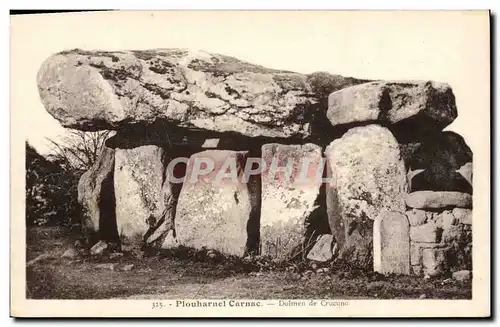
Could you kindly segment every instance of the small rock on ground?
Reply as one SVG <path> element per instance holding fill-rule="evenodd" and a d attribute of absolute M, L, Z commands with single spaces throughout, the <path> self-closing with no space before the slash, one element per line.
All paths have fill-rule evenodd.
<path fill-rule="evenodd" d="M 115 253 L 111 253 L 109 256 L 110 259 L 114 259 L 119 258 L 124 256 L 124 254 L 120 252 L 113 252 Z"/>
<path fill-rule="evenodd" d="M 133 269 L 134 265 L 132 264 L 127 264 L 129 265 L 125 265 L 122 269 L 124 271 L 131 271 Z"/>
<path fill-rule="evenodd" d="M 78 252 L 75 248 L 71 247 L 70 246 L 61 256 L 61 258 L 64 258 L 73 259 L 77 257 L 78 257 L 79 253 Z"/>
<path fill-rule="evenodd" d="M 108 244 L 102 240 L 98 242 L 93 246 L 92 247 L 90 251 L 91 255 L 99 255 L 103 253 L 104 251 L 108 249 Z"/>
<path fill-rule="evenodd" d="M 453 280 L 450 278 L 448 278 L 446 279 L 441 282 L 441 285 L 443 285 L 451 283 Z"/>
<path fill-rule="evenodd" d="M 454 279 L 458 281 L 464 281 L 469 280 L 472 278 L 472 274 L 471 271 L 467 270 L 461 270 L 463 271 L 459 271 L 453 272 L 452 276 L 453 278 Z"/>
<path fill-rule="evenodd" d="M 100 264 L 98 264 L 94 267 L 97 269 L 110 270 L 116 270 L 114 269 L 118 266 L 117 265 L 116 263 L 104 263 Z"/>

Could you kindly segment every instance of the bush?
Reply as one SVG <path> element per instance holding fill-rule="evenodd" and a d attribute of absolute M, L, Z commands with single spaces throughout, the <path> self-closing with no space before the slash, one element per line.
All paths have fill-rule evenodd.
<path fill-rule="evenodd" d="M 77 199 L 77 188 L 79 179 L 83 171 L 71 169 L 66 164 L 55 159 L 51 160 L 41 155 L 30 145 L 26 142 L 26 222 L 27 226 L 38 225 L 70 225 L 75 222 L 79 221 L 80 208 Z"/>

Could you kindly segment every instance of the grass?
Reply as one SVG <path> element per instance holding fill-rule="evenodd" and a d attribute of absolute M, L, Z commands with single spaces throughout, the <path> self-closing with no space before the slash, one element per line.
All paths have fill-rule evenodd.
<path fill-rule="evenodd" d="M 451 281 L 443 283 L 444 278 L 438 279 L 426 279 L 414 276 L 384 276 L 374 273 L 364 273 L 337 265 L 333 266 L 327 265 L 330 270 L 326 273 L 314 273 L 308 265 L 304 264 L 293 267 L 279 267 L 275 265 L 260 268 L 255 262 L 249 263 L 234 259 L 221 260 L 220 256 L 209 258 L 203 255 L 196 256 L 191 253 L 189 258 L 181 253 L 157 253 L 140 258 L 131 254 L 126 254 L 122 257 L 111 259 L 106 256 L 95 258 L 85 256 L 75 259 L 65 259 L 60 256 L 72 243 L 68 235 L 68 231 L 62 228 L 34 227 L 27 230 L 27 260 L 30 261 L 44 254 L 46 258 L 30 264 L 27 268 L 27 298 L 38 299 L 175 299 L 180 298 L 201 299 L 205 298 L 254 299 L 350 299 L 354 298 L 371 299 L 417 299 L 424 293 L 426 298 L 439 299 L 471 299 L 471 283 Z M 115 264 L 114 270 L 99 267 L 103 264 Z M 124 266 L 134 264 L 131 271 L 122 271 Z"/>

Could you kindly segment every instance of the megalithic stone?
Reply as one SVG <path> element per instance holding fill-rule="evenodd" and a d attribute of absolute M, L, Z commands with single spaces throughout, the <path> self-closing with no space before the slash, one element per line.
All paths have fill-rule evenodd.
<path fill-rule="evenodd" d="M 436 125 L 436 129 L 440 130 L 451 123 L 457 116 L 457 110 L 453 93 L 449 84 L 429 81 L 375 81 L 345 88 L 330 94 L 328 101 L 328 108 L 327 117 L 334 126 L 338 125 L 378 121 L 382 121 L 388 124 L 395 124 L 404 120 L 413 119 L 417 125 L 419 119 L 427 123 L 431 122 Z"/>
<path fill-rule="evenodd" d="M 395 274 L 410 275 L 410 228 L 408 220 L 404 213 L 391 211 L 393 212 L 382 211 L 379 216 L 375 219 L 373 233 L 373 247 L 374 271 L 384 274 Z"/>
<path fill-rule="evenodd" d="M 262 145 L 262 159 L 266 167 L 262 175 L 262 205 L 260 225 L 261 253 L 278 259 L 288 259 L 295 248 L 305 245 L 306 228 L 314 211 L 319 209 L 318 198 L 320 189 L 323 166 L 321 147 L 313 144 L 295 145 L 287 145 L 274 143 Z M 285 171 L 289 168 L 289 174 Z M 304 257 L 308 254 L 303 252 Z M 314 240 L 310 240 L 312 245 Z"/>
<path fill-rule="evenodd" d="M 104 145 L 94 165 L 86 172 L 81 177 L 78 184 L 78 201 L 82 207 L 82 226 L 83 232 L 88 239 L 91 245 L 100 240 L 107 241 L 116 242 L 118 238 L 116 224 L 115 204 L 114 179 L 115 150 Z"/>
<path fill-rule="evenodd" d="M 353 265 L 367 269 L 372 269 L 373 261 L 372 257 L 373 253 L 373 222 L 381 210 L 404 212 L 405 208 L 404 198 L 407 188 L 406 172 L 397 141 L 388 129 L 377 125 L 369 125 L 351 129 L 339 139 L 334 140 L 324 152 L 335 184 L 329 186 L 327 192 L 327 204 L 330 226 L 340 248 L 339 257 Z"/>
<path fill-rule="evenodd" d="M 245 254 L 248 236 L 247 230 L 252 211 L 252 199 L 248 183 L 242 182 L 242 175 L 247 156 L 247 151 L 207 150 L 191 155 L 185 178 L 179 198 L 175 220 L 176 237 L 179 244 L 183 246 L 198 249 L 213 249 L 229 255 L 241 256 Z M 202 170 L 198 176 L 195 172 L 196 167 Z M 212 171 L 209 167 L 210 162 L 213 163 Z M 205 169 L 209 169 L 208 173 L 202 173 Z M 227 171 L 228 175 L 224 175 Z"/>
<path fill-rule="evenodd" d="M 166 161 L 166 155 L 165 150 L 155 145 L 144 145 L 131 148 L 116 148 L 115 153 L 115 180 L 116 212 L 118 232 L 122 243 L 133 246 L 146 244 L 156 246 L 161 246 L 161 241 L 173 227 L 173 217 L 171 213 L 175 212 L 176 199 L 172 192 L 171 184 L 165 179 Z"/>
<path fill-rule="evenodd" d="M 335 90 L 366 81 L 324 73 L 306 75 L 287 71 L 270 69 L 221 54 L 170 48 L 141 51 L 88 51 L 77 49 L 60 52 L 48 58 L 41 66 L 37 78 L 40 97 L 47 111 L 67 127 L 84 130 L 111 129 L 118 130 L 137 123 L 150 124 L 160 121 L 166 121 L 178 127 L 218 132 L 232 132 L 251 137 L 290 138 L 302 139 L 311 135 L 312 116 L 317 110 L 316 104 Z"/>
<path fill-rule="evenodd" d="M 183 129 L 195 129 L 220 133 L 233 133 L 253 138 L 258 137 L 300 140 L 321 138 L 328 134 L 328 126 L 349 125 L 376 121 L 388 126 L 406 121 L 413 130 L 423 130 L 425 126 L 438 131 L 450 124 L 457 116 L 455 100 L 452 90 L 447 84 L 428 81 L 371 81 L 319 72 L 306 75 L 288 71 L 270 69 L 221 54 L 170 48 L 138 51 L 88 51 L 77 49 L 63 51 L 49 57 L 38 70 L 37 81 L 40 97 L 47 111 L 65 127 L 91 131 L 102 129 L 122 130 L 137 124 L 147 125 L 164 122 Z"/>

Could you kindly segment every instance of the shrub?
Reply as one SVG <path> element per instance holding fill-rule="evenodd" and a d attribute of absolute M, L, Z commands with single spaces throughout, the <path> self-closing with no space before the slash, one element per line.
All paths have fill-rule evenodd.
<path fill-rule="evenodd" d="M 30 145 L 26 142 L 26 222 L 28 226 L 33 225 L 69 225 L 78 220 L 80 210 L 77 200 L 77 188 L 79 179 L 83 171 L 68 169 L 66 164 L 56 160 L 50 160 L 40 154 Z"/>

